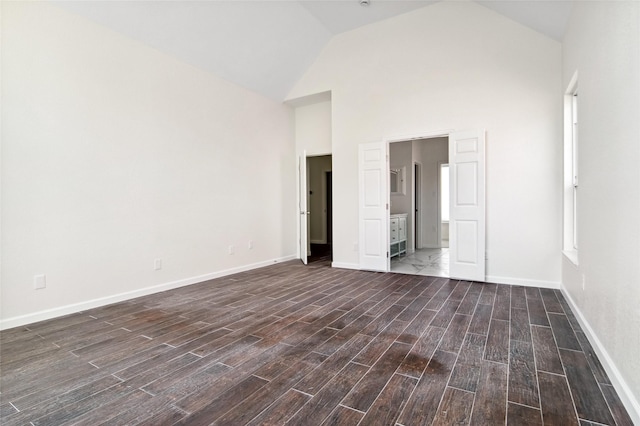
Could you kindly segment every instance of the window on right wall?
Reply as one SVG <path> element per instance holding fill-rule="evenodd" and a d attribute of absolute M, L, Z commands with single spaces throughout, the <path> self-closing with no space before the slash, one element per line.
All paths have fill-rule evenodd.
<path fill-rule="evenodd" d="M 578 209 L 579 201 L 579 162 L 578 155 L 579 147 L 578 106 L 579 108 L 578 95 L 577 72 L 573 77 L 565 93 L 564 112 L 565 133 L 564 142 L 564 227 L 563 250 L 565 256 L 571 260 L 574 264 L 578 264 L 578 249 L 579 243 L 578 239 L 579 231 Z"/>
<path fill-rule="evenodd" d="M 573 201 L 572 206 L 573 228 L 572 249 L 577 250 L 578 248 L 577 233 L 577 222 L 578 186 L 578 157 L 577 153 L 578 149 L 578 95 L 577 91 L 572 94 L 572 185 Z"/>

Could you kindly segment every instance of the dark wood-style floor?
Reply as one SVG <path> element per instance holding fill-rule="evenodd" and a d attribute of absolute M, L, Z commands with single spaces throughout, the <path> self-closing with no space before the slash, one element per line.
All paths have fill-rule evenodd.
<path fill-rule="evenodd" d="M 333 269 L 324 261 L 305 266 L 293 261 L 2 332 L 0 424 L 6 425 L 108 424 L 113 425 L 223 424 L 364 425 L 472 424 L 477 425 L 628 425 L 632 423 L 560 291 L 468 282 L 437 278 Z"/>

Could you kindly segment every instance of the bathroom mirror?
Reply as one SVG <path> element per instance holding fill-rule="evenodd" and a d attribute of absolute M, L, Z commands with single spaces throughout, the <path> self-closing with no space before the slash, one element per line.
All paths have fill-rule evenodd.
<path fill-rule="evenodd" d="M 404 167 L 399 168 L 390 168 L 390 191 L 391 195 L 405 195 L 404 176 Z"/>

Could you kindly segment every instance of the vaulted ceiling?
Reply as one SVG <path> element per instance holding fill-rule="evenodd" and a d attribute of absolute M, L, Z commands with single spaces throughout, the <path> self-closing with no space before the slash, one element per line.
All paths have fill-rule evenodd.
<path fill-rule="evenodd" d="M 438 0 L 371 0 L 368 6 L 361 6 L 358 0 L 262 0 L 254 1 L 232 0 L 212 0 L 188 1 L 184 0 L 144 1 L 109 0 L 103 1 L 63 1 L 53 3 L 182 60 L 277 101 L 282 101 L 291 88 L 313 62 L 323 48 L 334 35 L 436 3 Z M 571 8 L 571 0 L 476 0 L 476 2 L 556 40 L 562 39 Z"/>

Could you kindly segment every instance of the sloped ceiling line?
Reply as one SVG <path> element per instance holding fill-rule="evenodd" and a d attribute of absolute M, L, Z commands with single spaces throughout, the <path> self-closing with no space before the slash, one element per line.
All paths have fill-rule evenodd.
<path fill-rule="evenodd" d="M 370 6 L 361 6 L 357 0 L 309 0 L 287 1 L 272 0 L 252 1 L 224 0 L 196 1 L 126 1 L 108 0 L 86 1 L 54 1 L 52 3 L 156 49 L 279 102 L 283 100 L 290 89 L 299 79 L 334 35 L 431 5 L 439 0 L 371 0 Z M 495 1 L 477 0 L 478 3 L 557 40 L 562 38 L 570 10 L 570 1 Z"/>

